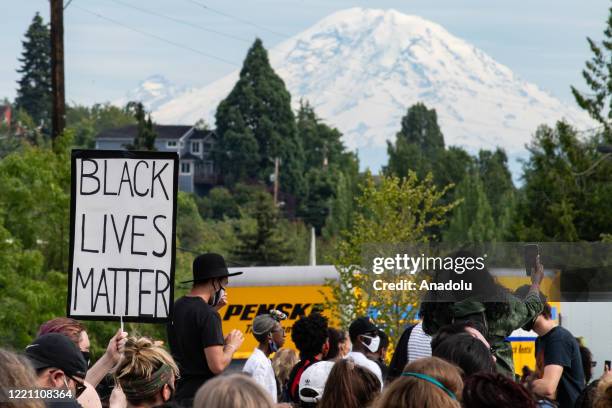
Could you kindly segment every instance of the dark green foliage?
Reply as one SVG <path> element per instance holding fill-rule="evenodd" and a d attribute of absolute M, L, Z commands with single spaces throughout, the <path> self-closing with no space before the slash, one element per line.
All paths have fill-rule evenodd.
<path fill-rule="evenodd" d="M 462 200 L 454 210 L 448 229 L 443 234 L 444 242 L 463 243 L 491 242 L 497 240 L 499 231 L 496 227 L 494 222 L 492 210 L 486 195 L 484 186 L 480 176 L 475 171 L 465 177 L 457 186 L 455 192 L 455 196 Z"/>
<path fill-rule="evenodd" d="M 32 119 L 36 127 L 40 127 L 45 130 L 50 127 L 51 109 L 51 86 L 50 31 L 48 25 L 44 24 L 42 17 L 37 12 L 25 35 L 22 54 L 19 60 L 21 67 L 16 71 L 22 76 L 19 80 L 15 105 L 16 110 L 23 109 Z"/>
<path fill-rule="evenodd" d="M 437 115 L 435 109 L 428 109 L 423 103 L 417 103 L 409 108 L 406 114 L 402 119 L 401 129 L 396 135 L 395 145 L 387 141 L 387 149 L 389 157 L 388 165 L 384 169 L 385 174 L 392 174 L 402 177 L 407 176 L 409 170 L 415 171 L 418 177 L 422 179 L 429 173 L 433 174 L 436 185 L 440 188 L 451 183 L 457 184 L 464 178 L 473 161 L 469 154 L 460 147 L 451 147 L 446 149 L 443 135 L 437 123 Z M 452 201 L 452 197 L 447 197 L 446 200 Z"/>
<path fill-rule="evenodd" d="M 202 219 L 199 215 L 198 210 L 194 196 L 191 194 L 183 192 L 179 192 L 177 202 L 177 212 L 182 215 L 177 221 L 176 229 L 177 239 L 177 246 L 191 250 L 198 250 L 198 246 L 202 243 L 204 234 L 204 224 Z"/>
<path fill-rule="evenodd" d="M 239 243 L 232 251 L 232 255 L 233 259 L 243 264 L 255 266 L 276 265 L 288 264 L 292 258 L 292 252 L 278 228 L 279 218 L 279 212 L 275 207 L 269 194 L 263 191 L 256 195 L 255 202 L 251 204 L 247 214 L 255 220 L 254 225 L 249 228 L 243 228 L 237 235 Z"/>
<path fill-rule="evenodd" d="M 240 78 L 228 96 L 220 104 L 216 113 L 217 132 L 219 139 L 217 146 L 216 158 L 227 184 L 231 185 L 237 182 L 251 179 L 267 183 L 274 170 L 274 161 L 277 157 L 281 159 L 280 182 L 280 190 L 300 198 L 304 188 L 303 172 L 304 166 L 303 151 L 296 134 L 295 119 L 291 106 L 291 97 L 282 80 L 270 66 L 267 52 L 258 38 L 249 50 L 240 73 Z"/>
<path fill-rule="evenodd" d="M 595 149 L 602 141 L 603 135 L 596 135 L 582 141 L 574 128 L 563 122 L 558 122 L 555 128 L 541 126 L 537 131 L 532 142 L 528 148 L 530 156 L 523 168 L 524 185 L 522 189 L 518 205 L 518 218 L 513 230 L 517 240 L 532 241 L 552 241 L 569 242 L 581 240 L 596 241 L 604 234 L 612 232 L 612 217 L 610 217 L 610 203 L 612 199 L 612 161 L 605 160 L 591 170 L 586 172 L 602 155 Z"/>
<path fill-rule="evenodd" d="M 151 119 L 151 115 L 147 115 L 141 102 L 129 102 L 126 107 L 126 111 L 132 113 L 137 122 L 138 127 L 137 134 L 134 139 L 133 143 L 125 146 L 127 150 L 148 151 L 155 151 L 155 140 L 157 136 L 153 128 L 153 124 Z"/>
<path fill-rule="evenodd" d="M 67 269 L 69 226 L 70 153 L 68 148 L 71 142 L 70 137 L 66 135 L 56 141 L 56 152 L 47 147 L 42 147 L 25 145 L 22 150 L 8 155 L 0 163 L 0 213 L 5 228 L 22 246 L 25 250 L 36 250 L 44 255 L 44 268 L 62 271 Z"/>
<path fill-rule="evenodd" d="M 389 161 L 385 171 L 402 177 L 408 174 L 408 170 L 414 170 L 419 178 L 424 178 L 427 173 L 431 172 L 435 174 L 440 173 L 436 167 L 444 151 L 444 139 L 437 122 L 437 115 L 434 109 L 428 109 L 423 103 L 417 103 L 409 108 L 401 123 L 401 129 L 396 135 L 395 145 L 387 142 Z"/>
<path fill-rule="evenodd" d="M 464 200 L 453 210 L 447 231 L 441 231 L 445 240 L 460 242 L 483 242 L 489 240 L 501 240 L 508 237 L 512 217 L 514 213 L 515 194 L 505 152 L 499 148 L 493 152 L 482 150 L 477 157 L 472 157 L 462 148 L 453 146 L 446 148 L 442 133 L 437 123 L 436 111 L 419 103 L 409 108 L 402 121 L 401 131 L 397 133 L 395 144 L 388 143 L 389 162 L 384 172 L 405 177 L 411 169 L 422 179 L 430 172 L 438 189 L 450 185 L 456 185 L 455 189 L 450 190 L 442 202 L 452 202 L 456 200 Z M 430 231 L 438 236 L 440 231 Z"/>
<path fill-rule="evenodd" d="M 74 143 L 75 147 L 84 148 L 95 148 L 95 139 L 98 134 L 106 130 L 133 124 L 137 123 L 134 115 L 121 108 L 112 105 L 108 104 L 95 104 L 90 107 L 80 105 L 68 106 L 66 117 L 67 129 L 70 129 L 74 135 Z"/>
<path fill-rule="evenodd" d="M 297 116 L 297 128 L 300 141 L 304 148 L 306 168 L 306 191 L 301 201 L 298 214 L 308 224 L 315 227 L 316 233 L 320 234 L 323 228 L 333 215 L 332 207 L 338 195 L 338 189 L 345 187 L 348 179 L 351 194 L 347 199 L 351 202 L 356 191 L 358 168 L 358 161 L 355 154 L 348 152 L 341 140 L 342 134 L 336 129 L 328 126 L 320 121 L 313 109 L 307 102 L 301 101 Z M 340 181 L 345 182 L 345 186 L 340 186 Z"/>
<path fill-rule="evenodd" d="M 223 187 L 216 187 L 211 189 L 207 195 L 203 197 L 197 198 L 197 203 L 199 212 L 202 218 L 207 220 L 211 219 L 218 220 L 222 220 L 225 218 L 240 218 L 239 209 L 235 199 L 227 188 Z"/>
<path fill-rule="evenodd" d="M 516 205 L 516 190 L 512 181 L 512 176 L 508 168 L 508 161 L 505 150 L 498 148 L 493 152 L 484 149 L 479 152 L 476 162 L 478 172 L 482 181 L 485 194 L 492 211 L 492 215 L 496 231 L 495 238 L 498 242 L 510 239 L 511 235 L 510 228 L 515 215 Z"/>
<path fill-rule="evenodd" d="M 610 121 L 612 117 L 612 24 L 612 7 L 610 7 L 606 27 L 604 31 L 604 39 L 600 45 L 590 38 L 586 37 L 593 55 L 591 59 L 585 63 L 586 68 L 582 72 L 583 77 L 590 91 L 586 93 L 582 93 L 576 88 L 572 86 L 571 89 L 576 101 L 581 108 L 588 112 L 590 116 L 603 126 L 607 142 L 612 142 L 612 137 Z"/>
<path fill-rule="evenodd" d="M 311 168 L 307 173 L 306 178 L 308 189 L 307 195 L 302 202 L 299 213 L 300 217 L 309 225 L 313 226 L 319 235 L 325 224 L 330 212 L 332 201 L 336 192 L 336 187 L 334 177 L 337 173 L 333 174 L 328 168 Z"/>

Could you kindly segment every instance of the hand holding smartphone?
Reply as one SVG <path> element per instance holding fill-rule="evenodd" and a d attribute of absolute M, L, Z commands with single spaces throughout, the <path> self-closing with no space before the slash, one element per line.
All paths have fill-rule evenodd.
<path fill-rule="evenodd" d="M 527 244 L 524 248 L 524 254 L 525 268 L 527 276 L 531 276 L 533 272 L 535 272 L 537 267 L 538 257 L 540 254 L 540 250 L 539 245 L 535 244 Z"/>

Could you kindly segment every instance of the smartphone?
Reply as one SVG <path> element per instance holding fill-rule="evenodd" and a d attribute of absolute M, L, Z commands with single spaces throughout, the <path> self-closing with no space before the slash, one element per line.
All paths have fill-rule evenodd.
<path fill-rule="evenodd" d="M 605 360 L 605 363 L 604 363 L 608 370 L 609 372 L 612 368 L 612 362 L 609 360 Z M 605 368 L 604 369 L 605 371 Z"/>
<path fill-rule="evenodd" d="M 527 244 L 524 248 L 525 268 L 527 276 L 531 276 L 532 270 L 535 270 L 538 255 L 540 255 L 540 250 L 539 245 L 535 244 Z"/>

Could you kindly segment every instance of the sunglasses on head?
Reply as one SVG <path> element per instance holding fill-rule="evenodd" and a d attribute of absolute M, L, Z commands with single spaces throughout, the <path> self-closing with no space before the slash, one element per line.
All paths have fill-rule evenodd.
<path fill-rule="evenodd" d="M 74 398 L 76 399 L 85 391 L 86 387 L 86 385 L 82 382 L 73 377 L 66 374 L 66 377 L 70 379 L 75 382 L 76 386 L 76 389 Z"/>

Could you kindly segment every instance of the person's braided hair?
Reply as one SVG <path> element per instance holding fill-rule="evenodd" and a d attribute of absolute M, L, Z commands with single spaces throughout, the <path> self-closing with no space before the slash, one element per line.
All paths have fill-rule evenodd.
<path fill-rule="evenodd" d="M 537 408 L 536 401 L 526 388 L 499 373 L 477 373 L 470 376 L 464 381 L 463 396 L 463 403 L 470 408 L 513 408 L 517 407 L 528 408 Z"/>
<path fill-rule="evenodd" d="M 152 401 L 162 388 L 171 381 L 172 377 L 178 378 L 179 370 L 171 355 L 162 347 L 160 342 L 156 342 L 146 337 L 130 337 L 125 344 L 124 357 L 116 368 L 115 378 L 125 394 L 128 401 L 135 405 L 139 405 L 143 402 Z"/>

